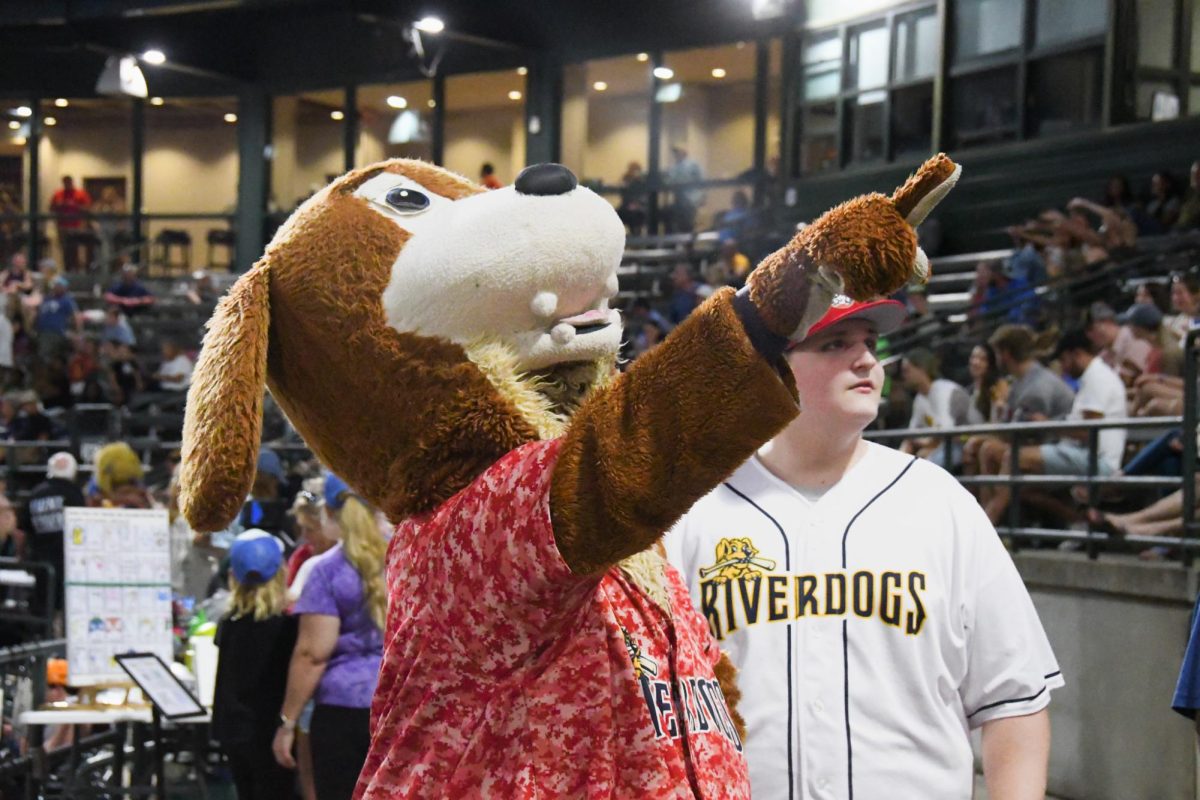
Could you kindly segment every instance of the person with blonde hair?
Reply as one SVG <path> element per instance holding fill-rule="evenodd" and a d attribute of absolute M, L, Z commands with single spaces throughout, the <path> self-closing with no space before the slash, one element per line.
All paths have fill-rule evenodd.
<path fill-rule="evenodd" d="M 230 762 L 239 800 L 274 800 L 293 796 L 294 775 L 275 761 L 271 748 L 277 720 L 276 712 L 284 697 L 286 671 L 298 635 L 296 618 L 286 614 L 286 579 L 281 542 L 262 529 L 250 529 L 237 536 L 230 549 L 230 609 L 219 625 L 216 641 L 220 654 L 214 697 L 212 728 L 213 738 L 220 742 Z"/>
<path fill-rule="evenodd" d="M 280 723 L 274 739 L 274 755 L 281 765 L 294 769 L 293 747 L 298 718 L 310 697 L 316 697 L 310 730 L 315 790 L 321 800 L 350 800 L 370 744 L 370 707 L 382 658 L 382 633 L 387 604 L 384 570 L 386 544 L 377 527 L 372 509 L 339 478 L 329 473 L 324 480 L 322 518 L 327 535 L 339 542 L 315 560 L 293 612 L 300 617 L 299 638 L 289 666 L 287 688 L 280 712 Z"/>

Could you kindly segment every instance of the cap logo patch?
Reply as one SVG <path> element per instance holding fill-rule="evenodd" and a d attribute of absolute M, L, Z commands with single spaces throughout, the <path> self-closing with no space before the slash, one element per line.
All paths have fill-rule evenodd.
<path fill-rule="evenodd" d="M 840 309 L 847 308 L 853 305 L 853 300 L 845 294 L 837 294 L 832 298 L 831 307 Z"/>

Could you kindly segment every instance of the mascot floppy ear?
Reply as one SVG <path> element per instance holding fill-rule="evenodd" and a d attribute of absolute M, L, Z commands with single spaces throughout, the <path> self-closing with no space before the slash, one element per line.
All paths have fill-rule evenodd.
<path fill-rule="evenodd" d="M 944 154 L 939 154 L 924 163 L 904 184 L 893 193 L 891 199 L 897 210 L 907 223 L 914 228 L 921 224 L 936 205 L 947 195 L 957 182 L 961 173 L 961 166 L 956 164 Z"/>
<path fill-rule="evenodd" d="M 270 320 L 269 295 L 269 261 L 265 257 L 237 281 L 219 304 L 209 325 L 188 393 L 180 471 L 180 508 L 190 525 L 199 533 L 223 529 L 237 514 L 253 483 L 261 434 Z"/>

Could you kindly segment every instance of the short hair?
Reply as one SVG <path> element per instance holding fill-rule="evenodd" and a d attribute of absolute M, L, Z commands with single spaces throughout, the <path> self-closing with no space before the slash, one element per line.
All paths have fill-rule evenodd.
<path fill-rule="evenodd" d="M 935 379 L 939 377 L 939 358 L 930 350 L 923 347 L 917 347 L 903 354 L 902 359 L 917 367 L 926 373 L 931 379 Z"/>
<path fill-rule="evenodd" d="M 1061 336 L 1054 352 L 1056 358 L 1069 350 L 1073 351 L 1080 350 L 1095 355 L 1095 348 L 1083 328 L 1072 328 L 1065 331 Z"/>
<path fill-rule="evenodd" d="M 1019 362 L 1027 361 L 1033 355 L 1036 343 L 1034 333 L 1028 326 L 1012 324 L 1000 325 L 987 341 L 997 353 L 1004 351 Z"/>

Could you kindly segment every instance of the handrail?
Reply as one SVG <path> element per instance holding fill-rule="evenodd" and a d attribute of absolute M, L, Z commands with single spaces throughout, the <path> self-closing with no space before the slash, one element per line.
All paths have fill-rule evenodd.
<path fill-rule="evenodd" d="M 1196 344 L 1200 337 L 1200 330 L 1192 330 L 1187 334 L 1184 344 L 1184 394 L 1182 428 L 1183 435 L 1182 472 L 1184 477 L 1182 489 L 1182 511 L 1183 535 L 1185 539 L 1200 534 L 1200 527 L 1196 519 L 1196 488 L 1194 478 L 1197 466 L 1197 431 L 1198 375 L 1197 360 L 1200 355 Z M 1191 550 L 1184 550 L 1184 564 L 1191 565 Z"/>

